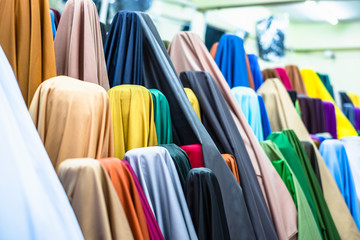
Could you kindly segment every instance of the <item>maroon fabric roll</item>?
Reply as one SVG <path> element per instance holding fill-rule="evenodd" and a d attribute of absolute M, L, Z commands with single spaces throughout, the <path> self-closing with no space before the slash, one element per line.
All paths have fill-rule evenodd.
<path fill-rule="evenodd" d="M 192 168 L 196 168 L 205 167 L 203 157 L 202 148 L 201 144 L 191 144 L 193 145 L 188 145 L 180 146 L 180 148 L 184 150 L 187 154 L 189 158 Z"/>

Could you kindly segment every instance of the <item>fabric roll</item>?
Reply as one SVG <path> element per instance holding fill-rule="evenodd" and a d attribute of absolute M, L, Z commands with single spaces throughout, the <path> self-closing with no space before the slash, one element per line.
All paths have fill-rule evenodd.
<path fill-rule="evenodd" d="M 264 136 L 261 115 L 260 107 L 258 97 L 255 91 L 250 88 L 244 87 L 236 87 L 231 90 L 241 109 L 250 126 L 254 132 L 255 135 L 259 141 L 263 141 L 264 140 Z"/>
<path fill-rule="evenodd" d="M 249 78 L 247 69 L 245 52 L 243 44 L 243 40 L 238 36 L 227 34 L 225 34 L 220 38 L 218 47 L 216 52 L 215 61 L 222 73 L 228 84 L 231 88 L 239 86 L 249 87 Z"/>
<path fill-rule="evenodd" d="M 353 104 L 350 98 L 349 97 L 346 92 L 339 92 L 341 101 L 341 106 L 343 106 L 345 104 L 349 104 L 353 106 Z"/>
<path fill-rule="evenodd" d="M 317 73 L 318 76 L 321 80 L 327 90 L 332 97 L 333 99 L 334 97 L 334 91 L 332 86 L 328 75 L 326 74 Z"/>
<path fill-rule="evenodd" d="M 219 160 L 221 156 L 218 150 L 204 127 L 197 117 L 188 101 L 182 85 L 159 35 L 150 17 L 146 13 L 123 12 L 117 13 L 112 23 L 105 46 L 105 54 L 110 72 L 115 73 L 132 73 L 123 78 L 136 85 L 140 78 L 137 71 L 131 71 L 138 68 L 136 64 L 143 64 L 139 67 L 144 70 L 141 76 L 143 84 L 148 88 L 155 88 L 161 91 L 166 97 L 170 105 L 174 143 L 179 146 L 197 144 L 201 145 L 205 166 L 213 171 L 217 177 L 220 185 L 226 213 L 230 233 L 233 238 L 241 237 L 246 238 L 251 238 L 254 234 L 253 227 L 244 222 L 238 221 L 238 217 L 241 212 L 242 205 L 233 199 L 241 198 L 242 194 L 241 189 L 224 162 Z M 135 50 L 140 52 L 133 61 L 122 61 L 123 57 L 128 55 L 132 57 Z M 135 29 L 139 26 L 139 31 L 131 32 L 126 30 L 128 26 Z M 127 47 L 121 48 L 124 44 Z M 261 224 L 257 228 L 261 229 Z M 121 34 L 122 38 L 117 37 Z"/>
<path fill-rule="evenodd" d="M 204 162 L 202 146 L 199 144 L 192 144 L 190 145 L 186 145 L 180 146 L 181 149 L 185 151 L 189 158 L 190 163 L 192 168 L 196 168 L 205 167 Z"/>
<path fill-rule="evenodd" d="M 333 103 L 335 102 L 323 84 L 318 76 L 313 70 L 309 69 L 302 69 L 301 72 L 309 97 L 318 98 L 322 99 L 324 101 L 329 101 Z M 356 131 L 349 121 L 337 106 L 335 106 L 335 110 L 337 125 L 337 137 L 340 138 L 347 136 L 358 136 Z"/>
<path fill-rule="evenodd" d="M 257 91 L 257 90 L 261 85 L 263 82 L 262 71 L 261 73 L 260 67 L 259 65 L 257 56 L 254 54 L 247 54 L 249 61 L 252 75 L 254 83 L 254 90 Z"/>
<path fill-rule="evenodd" d="M 168 49 L 170 43 L 171 42 L 167 40 L 163 40 L 163 43 L 166 49 Z"/>
<path fill-rule="evenodd" d="M 284 85 L 287 90 L 292 90 L 293 88 L 289 79 L 289 77 L 285 69 L 283 68 L 276 68 L 274 69 L 280 78 L 280 79 Z"/>
<path fill-rule="evenodd" d="M 272 130 L 277 129 L 277 131 L 284 129 L 293 129 L 300 140 L 305 141 L 312 141 L 305 127 L 295 109 L 287 93 L 285 88 L 278 79 L 269 79 L 259 88 L 258 93 L 263 96 L 268 113 Z M 337 186 L 335 181 L 327 167 L 319 152 L 315 149 L 321 176 L 322 187 L 325 199 L 336 227 L 331 228 L 331 232 L 335 233 L 331 237 L 338 240 L 339 238 L 334 231 L 336 228 L 342 240 L 343 239 L 355 239 L 360 237 L 359 232 L 348 208 Z"/>
<path fill-rule="evenodd" d="M 231 93 L 231 89 L 222 75 L 221 72 L 207 50 L 205 45 L 196 34 L 188 32 L 182 32 L 175 35 L 169 48 L 169 52 L 177 72 L 189 70 L 201 70 L 209 72 L 213 77 L 223 96 L 229 108 L 238 129 L 244 142 L 247 151 L 258 176 L 263 180 L 260 183 L 263 190 L 268 189 L 265 194 L 267 202 L 270 206 L 272 219 L 277 231 L 277 236 L 282 239 L 286 239 L 294 235 L 297 231 L 295 207 L 293 204 L 293 211 L 284 211 L 281 206 L 293 201 L 278 174 L 269 161 L 265 153 L 262 149 L 254 134 L 241 111 L 240 107 Z M 258 238 L 265 237 L 263 234 L 265 229 L 272 225 L 267 221 L 256 219 L 256 223 L 253 223 L 256 229 Z M 228 220 L 230 232 L 232 234 L 232 222 Z M 229 203 L 225 203 L 225 209 L 227 209 Z M 275 194 L 276 190 L 282 194 Z M 239 238 L 239 235 L 235 235 L 234 238 Z M 222 179 L 217 175 L 218 181 Z M 234 212 L 233 208 L 228 210 Z M 267 233 L 266 237 L 270 237 Z M 223 195 L 224 202 L 226 201 Z"/>
<path fill-rule="evenodd" d="M 337 105 L 339 107 L 343 106 L 342 105 L 341 98 L 338 90 L 334 87 L 333 88 L 334 96 L 333 100 L 335 101 L 335 105 Z"/>
<path fill-rule="evenodd" d="M 0 1 L 0 28 L 2 33 L 0 36 L 0 44 L 14 72 L 27 106 L 29 106 L 37 88 L 44 81 L 52 77 L 56 76 L 56 69 L 53 38 L 52 33 L 51 21 L 49 3 L 47 0 L 32 1 L 15 0 L 11 1 Z"/>
<path fill-rule="evenodd" d="M 355 128 L 356 125 L 355 118 L 355 114 L 353 105 L 349 103 L 344 103 L 342 106 L 342 110 L 344 114 L 346 117 Z"/>
<path fill-rule="evenodd" d="M 150 92 L 152 96 L 154 111 L 154 118 L 157 136 L 158 144 L 168 144 L 173 142 L 172 133 L 171 117 L 170 112 L 170 108 L 167 100 L 164 94 L 159 91 L 160 90 L 154 89 L 149 89 Z"/>
<path fill-rule="evenodd" d="M 354 107 L 354 117 L 355 123 L 354 125 L 357 131 L 359 131 L 360 129 L 360 108 L 356 107 Z"/>
<path fill-rule="evenodd" d="M 1 104 L 0 111 L 0 152 L 2 160 L 0 162 L 0 191 L 2 195 L 0 207 L 0 239 L 52 239 L 56 236 L 61 239 L 84 239 L 74 213 L 43 145 L 34 125 L 22 96 L 13 71 L 3 51 L 0 46 L 0 100 Z"/>
<path fill-rule="evenodd" d="M 247 54 L 245 54 L 246 65 L 248 78 L 249 83 L 249 87 L 254 90 L 255 90 L 254 82 L 251 70 L 249 59 Z"/>
<path fill-rule="evenodd" d="M 125 160 L 129 162 L 137 176 L 157 220 L 165 239 L 198 239 L 193 225 L 191 217 L 176 169 L 169 153 L 164 147 L 148 147 L 146 148 L 139 148 L 128 151 L 125 155 Z"/>
<path fill-rule="evenodd" d="M 309 160 L 313 170 L 315 174 L 319 184 L 320 189 L 322 190 L 322 185 L 321 181 L 320 168 L 318 164 L 318 161 L 314 147 L 314 146 L 311 142 L 307 141 L 301 141 L 301 144 L 304 149 Z"/>
<path fill-rule="evenodd" d="M 263 133 L 263 139 L 266 139 L 271 132 L 271 128 L 270 123 L 263 99 L 261 95 L 257 94 L 260 108 L 261 117 Z"/>
<path fill-rule="evenodd" d="M 124 211 L 132 232 L 134 239 L 150 239 L 150 237 L 144 212 L 138 192 L 130 172 L 123 162 L 116 158 L 109 158 L 105 159 L 101 159 L 99 160 L 102 166 L 107 172 L 118 196 L 122 205 L 125 206 Z"/>
<path fill-rule="evenodd" d="M 201 112 L 199 103 L 196 96 L 190 88 L 184 88 L 184 90 L 190 103 L 196 114 L 200 120 L 201 122 Z"/>
<path fill-rule="evenodd" d="M 57 30 L 60 21 L 61 15 L 61 13 L 57 10 L 53 8 L 50 8 L 54 13 L 55 26 Z"/>
<path fill-rule="evenodd" d="M 238 182 L 240 185 L 240 180 L 239 173 L 237 165 L 236 160 L 233 155 L 229 154 L 222 154 L 222 156 L 225 162 L 226 162 L 229 167 L 235 178 Z"/>
<path fill-rule="evenodd" d="M 152 96 L 149 90 L 141 86 L 131 85 L 121 85 L 112 88 L 108 91 L 114 135 L 115 157 L 122 158 L 127 151 L 136 148 L 150 146 L 154 146 L 158 144 L 154 119 L 154 112 Z"/>
<path fill-rule="evenodd" d="M 324 101 L 323 102 L 324 112 L 326 121 L 327 129 L 326 133 L 327 132 L 330 133 L 333 138 L 336 139 L 337 137 L 337 130 L 336 117 L 334 104 L 332 102 Z"/>
<path fill-rule="evenodd" d="M 164 239 L 163 235 L 156 220 L 153 212 L 149 204 L 141 185 L 136 175 L 131 166 L 127 161 L 123 160 L 120 161 L 126 166 L 130 173 L 137 189 L 140 199 L 144 212 L 145 217 L 146 219 L 150 237 L 153 240 L 157 240 L 157 239 L 161 240 Z"/>
<path fill-rule="evenodd" d="M 98 85 L 77 80 L 69 77 L 60 76 L 47 80 L 41 84 L 36 92 L 30 107 L 29 111 L 53 165 L 55 169 L 58 169 L 59 164 L 66 159 L 71 158 L 82 158 L 86 157 L 99 159 L 98 158 L 112 157 L 114 154 L 114 145 L 109 100 L 105 90 Z"/>
<path fill-rule="evenodd" d="M 210 50 L 210 55 L 211 55 L 214 60 L 216 55 L 216 54 L 219 43 L 220 42 L 215 42 L 212 46 Z"/>
<path fill-rule="evenodd" d="M 188 174 L 192 167 L 191 166 L 189 158 L 186 152 L 176 145 L 174 144 L 163 144 L 159 146 L 166 148 L 168 151 L 173 161 L 177 171 L 182 188 L 185 189 L 186 182 L 186 178 Z"/>
<path fill-rule="evenodd" d="M 134 239 L 127 219 L 124 210 L 108 175 L 106 171 L 96 159 L 69 159 L 61 163 L 59 167 L 58 174 L 60 180 L 68 196 L 75 213 L 78 220 L 85 239 L 110 239 Z"/>
<path fill-rule="evenodd" d="M 100 28 L 101 34 L 103 45 L 104 45 L 106 40 L 107 34 L 107 30 L 105 29 L 107 29 L 105 24 L 101 22 L 100 23 Z"/>
<path fill-rule="evenodd" d="M 359 95 L 358 95 L 354 93 L 350 93 L 348 92 L 347 94 L 354 106 L 359 107 L 360 107 L 360 99 Z"/>
<path fill-rule="evenodd" d="M 57 75 L 64 75 L 85 81 L 95 83 L 101 85 L 105 90 L 109 90 L 109 83 L 104 55 L 102 38 L 99 20 L 96 6 L 92 0 L 69 0 L 66 3 L 58 29 L 54 43 L 55 49 L 56 65 Z"/>
<path fill-rule="evenodd" d="M 349 162 L 344 145 L 340 140 L 324 140 L 320 146 L 319 150 L 325 161 L 339 188 L 352 215 L 355 222 L 359 229 L 360 225 L 360 216 L 359 205 L 357 195 L 353 178 Z"/>
<path fill-rule="evenodd" d="M 288 189 L 293 199 L 298 211 L 298 227 L 299 231 L 297 235 L 297 239 L 322 239 L 321 233 L 320 233 L 313 215 L 304 193 L 296 177 L 291 168 L 280 151 L 276 144 L 269 140 L 260 143 L 263 148 L 267 154 L 270 160 L 279 174 L 282 178 Z"/>
<path fill-rule="evenodd" d="M 52 33 L 53 39 L 55 39 L 56 33 L 55 19 L 55 15 L 53 11 L 53 10 L 50 9 L 51 25 L 52 29 Z"/>
<path fill-rule="evenodd" d="M 310 98 L 304 95 L 299 95 L 298 98 L 299 103 L 301 111 L 301 118 L 309 133 L 313 134 L 326 132 L 328 131 L 326 115 L 325 114 L 324 106 L 322 100 L 317 98 Z"/>
<path fill-rule="evenodd" d="M 276 78 L 280 80 L 280 77 L 275 70 L 276 69 L 266 69 L 262 70 L 262 72 L 263 80 L 266 81 L 268 79 Z"/>
<path fill-rule="evenodd" d="M 219 184 L 215 175 L 210 169 L 204 168 L 195 168 L 190 171 L 187 177 L 186 182 L 185 196 L 198 238 L 200 240 L 207 240 L 230 239 L 230 237 L 222 198 Z"/>
<path fill-rule="evenodd" d="M 300 72 L 299 68 L 295 65 L 289 65 L 285 66 L 285 69 L 290 81 L 291 85 L 295 91 L 299 94 L 303 94 L 305 95 L 307 94 L 305 85 Z"/>
<path fill-rule="evenodd" d="M 287 90 L 288 93 L 291 99 L 291 100 L 294 105 L 295 107 L 296 105 L 297 96 L 298 96 L 296 91 L 292 90 Z"/>

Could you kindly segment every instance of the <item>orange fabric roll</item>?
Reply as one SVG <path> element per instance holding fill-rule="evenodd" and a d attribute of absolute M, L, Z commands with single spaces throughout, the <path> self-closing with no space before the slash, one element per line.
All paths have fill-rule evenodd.
<path fill-rule="evenodd" d="M 238 170 L 237 166 L 236 161 L 233 155 L 229 154 L 222 154 L 222 156 L 225 161 L 229 167 L 235 178 L 238 182 L 240 185 L 239 173 L 238 175 Z"/>
<path fill-rule="evenodd" d="M 249 87 L 253 89 L 254 90 L 255 90 L 253 78 L 251 70 L 249 61 L 248 56 L 249 55 L 245 54 L 246 65 L 248 77 Z"/>
<path fill-rule="evenodd" d="M 215 58 L 219 42 L 215 42 L 212 46 L 210 50 L 210 54 L 214 60 Z"/>

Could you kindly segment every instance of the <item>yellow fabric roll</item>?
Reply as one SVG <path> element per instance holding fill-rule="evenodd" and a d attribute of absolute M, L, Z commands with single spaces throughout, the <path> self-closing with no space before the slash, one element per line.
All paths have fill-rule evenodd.
<path fill-rule="evenodd" d="M 302 69 L 301 74 L 304 81 L 307 93 L 309 97 L 319 98 L 325 101 L 329 101 L 333 103 L 335 107 L 335 111 L 337 124 L 337 134 L 339 139 L 343 137 L 350 136 L 358 136 L 357 132 L 353 126 L 340 109 L 338 108 L 333 99 L 321 81 L 316 72 L 310 69 Z"/>
<path fill-rule="evenodd" d="M 0 44 L 4 51 L 13 69 L 19 84 L 23 96 L 28 107 L 37 88 L 43 81 L 52 77 L 56 76 L 56 71 L 54 47 L 53 40 L 49 5 L 48 0 L 4 0 L 0 2 L 0 27 L 1 31 L 0 38 Z"/>
<path fill-rule="evenodd" d="M 184 88 L 186 94 L 190 103 L 194 110 L 197 116 L 198 116 L 200 120 L 201 122 L 201 119 L 200 106 L 197 98 L 193 91 L 189 88 Z"/>
<path fill-rule="evenodd" d="M 126 152 L 131 149 L 157 145 L 158 144 L 154 119 L 154 113 L 152 96 L 149 90 L 141 86 L 135 85 L 121 85 L 111 88 L 108 92 L 111 109 L 114 135 L 115 153 L 115 157 L 122 159 Z"/>
<path fill-rule="evenodd" d="M 354 105 L 354 106 L 359 107 L 360 107 L 360 99 L 359 95 L 358 95 L 354 93 L 347 93 L 347 94 L 351 100 Z"/>

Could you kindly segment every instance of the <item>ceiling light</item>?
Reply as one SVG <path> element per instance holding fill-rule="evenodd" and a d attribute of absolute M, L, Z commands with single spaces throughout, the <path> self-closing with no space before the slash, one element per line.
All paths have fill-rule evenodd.
<path fill-rule="evenodd" d="M 318 2 L 312 0 L 308 0 L 304 2 L 305 7 L 309 10 L 308 11 L 312 12 L 312 13 L 317 15 L 323 19 L 329 22 L 330 24 L 335 25 L 338 23 L 338 20 L 336 16 L 330 11 L 325 8 L 320 6 Z"/>

